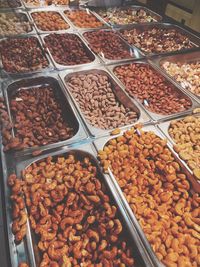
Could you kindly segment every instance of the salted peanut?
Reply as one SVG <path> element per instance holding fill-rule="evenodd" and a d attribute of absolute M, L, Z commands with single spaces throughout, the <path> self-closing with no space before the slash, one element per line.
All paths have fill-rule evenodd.
<path fill-rule="evenodd" d="M 68 17 L 66 18 L 70 19 L 75 26 L 81 28 L 98 28 L 103 26 L 104 24 L 95 17 L 92 13 L 88 12 L 85 10 L 69 10 L 65 11 L 64 10 L 64 14 Z"/>
<path fill-rule="evenodd" d="M 198 96 L 200 96 L 200 62 L 194 62 L 196 61 L 189 63 L 183 63 L 179 62 L 175 63 L 167 61 L 166 61 L 162 64 L 162 68 L 164 68 L 164 70 L 178 82 L 180 83 L 182 87 L 190 91 Z"/>
<path fill-rule="evenodd" d="M 52 11 L 46 11 L 44 12 L 35 12 L 31 13 L 31 15 L 33 18 L 38 28 L 39 29 L 43 31 L 50 31 L 65 30 L 69 28 L 69 26 L 61 16 L 58 12 Z"/>
<path fill-rule="evenodd" d="M 175 120 L 170 123 L 169 131 L 169 135 L 171 136 L 175 143 L 174 147 L 175 151 L 179 154 L 180 158 L 187 162 L 188 165 L 192 170 L 194 174 L 197 179 L 200 179 L 200 117 L 190 116 L 188 116 L 184 118 L 179 120 Z"/>
<path fill-rule="evenodd" d="M 87 266 L 94 266 L 97 262 L 101 266 L 121 266 L 134 267 L 134 261 L 132 252 L 126 242 L 123 226 L 120 220 L 116 207 L 112 204 L 95 165 L 86 157 L 82 159 L 76 158 L 74 155 L 70 154 L 64 157 L 59 157 L 55 158 L 49 157 L 39 162 L 33 164 L 23 171 L 23 181 L 18 179 L 15 174 L 10 176 L 8 182 L 12 189 L 12 193 L 17 192 L 17 197 L 11 199 L 15 201 L 19 195 L 24 195 L 31 227 L 37 236 L 38 243 L 38 247 L 41 253 L 42 259 L 39 265 L 40 267 L 49 266 L 78 266 L 83 263 Z M 15 217 L 12 227 L 13 232 L 19 240 L 20 235 L 25 229 L 25 225 L 24 210 L 15 211 Z M 69 187 L 65 182 L 72 178 L 77 182 L 71 183 Z"/>
<path fill-rule="evenodd" d="M 112 172 L 123 192 L 129 204 L 140 224 L 146 236 L 159 260 L 169 267 L 193 266 L 197 267 L 199 264 L 198 252 L 200 236 L 199 218 L 200 210 L 199 206 L 200 202 L 199 194 L 193 192 L 189 183 L 179 164 L 175 159 L 166 144 L 167 143 L 151 131 L 144 131 L 139 128 L 134 128 L 125 132 L 123 135 L 110 140 L 99 153 L 99 158 L 104 169 L 110 168 Z M 120 153 L 122 148 L 127 150 L 126 154 L 122 157 Z"/>

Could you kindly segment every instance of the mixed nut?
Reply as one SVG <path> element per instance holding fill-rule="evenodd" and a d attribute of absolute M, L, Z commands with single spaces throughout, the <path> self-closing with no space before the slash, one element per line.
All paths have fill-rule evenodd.
<path fill-rule="evenodd" d="M 122 65 L 114 68 L 114 74 L 125 84 L 126 90 L 130 96 L 135 97 L 144 105 L 146 109 L 150 110 L 152 112 L 162 115 L 168 115 L 187 110 L 191 107 L 191 102 L 189 98 L 176 88 L 170 83 L 160 74 L 147 64 L 143 63 L 133 63 L 131 64 Z"/>
<path fill-rule="evenodd" d="M 117 34 L 112 31 L 99 30 L 97 31 L 93 31 L 84 33 L 84 36 L 89 43 L 90 48 L 96 53 L 100 55 L 102 57 L 107 59 L 114 60 L 124 59 L 133 58 L 133 54 L 130 50 L 130 49 Z"/>
<path fill-rule="evenodd" d="M 78 35 L 70 33 L 60 34 L 55 34 L 50 34 L 44 38 L 45 43 L 51 54 L 56 63 L 63 65 L 78 65 L 92 62 L 95 58 L 94 57 L 87 48 L 82 41 L 78 36 Z"/>
<path fill-rule="evenodd" d="M 138 28 L 120 30 L 120 32 L 124 39 L 131 45 L 133 45 L 140 49 L 146 54 L 169 52 L 177 51 L 194 47 L 194 45 L 187 36 L 176 29 L 174 28 L 159 28 L 155 26 L 155 27 L 148 29 L 145 30 L 137 29 Z"/>
<path fill-rule="evenodd" d="M 44 31 L 52 31 L 65 30 L 69 28 L 69 26 L 58 12 L 52 11 L 42 11 L 40 12 L 32 12 L 31 15 L 38 29 Z"/>
<path fill-rule="evenodd" d="M 182 87 L 190 91 L 195 94 L 195 95 L 200 96 L 200 61 L 186 63 L 176 62 L 178 63 L 166 61 L 162 64 L 162 68 L 171 76 L 176 79 L 176 81 L 180 83 Z"/>
<path fill-rule="evenodd" d="M 182 119 L 171 121 L 169 129 L 169 134 L 174 141 L 175 143 L 174 148 L 181 158 L 181 159 L 185 160 L 197 179 L 200 179 L 200 116 L 188 116 Z"/>
<path fill-rule="evenodd" d="M 3 66 L 5 70 L 6 71 L 10 73 L 28 72 L 33 71 L 39 70 L 43 68 L 46 68 L 49 64 L 37 38 L 35 37 L 29 37 L 25 38 L 14 38 L 2 40 L 0 43 L 0 53 L 2 61 Z"/>
<path fill-rule="evenodd" d="M 118 100 L 114 92 L 117 88 L 112 84 L 111 80 L 107 74 L 97 74 L 88 71 L 86 74 L 74 75 L 68 80 L 65 81 L 74 98 L 77 102 L 87 122 L 93 126 L 102 129 L 110 129 L 127 125 L 132 123 L 137 120 L 137 113 L 133 110 L 126 107 Z"/>
<path fill-rule="evenodd" d="M 20 0 L 0 0 L 0 8 L 16 8 L 21 7 L 21 3 Z"/>
<path fill-rule="evenodd" d="M 21 34 L 31 32 L 32 30 L 32 28 L 30 24 L 26 15 L 22 13 L 8 12 L 6 13 L 0 13 L 0 36 L 4 36 Z"/>
<path fill-rule="evenodd" d="M 56 267 L 63 266 L 109 266 L 134 267 L 134 260 L 131 249 L 127 243 L 124 233 L 124 229 L 119 217 L 116 206 L 111 201 L 101 176 L 94 163 L 86 156 L 79 158 L 75 155 L 70 153 L 65 156 L 60 156 L 56 158 L 49 157 L 38 162 L 32 164 L 23 171 L 23 180 L 17 178 L 16 175 L 11 175 L 8 180 L 8 184 L 11 186 L 13 205 L 13 222 L 12 227 L 16 242 L 20 233 L 20 238 L 25 236 L 21 226 L 22 224 L 25 229 L 27 219 L 29 219 L 32 230 L 37 236 L 37 244 L 42 256 L 39 267 L 52 266 Z M 28 215 L 23 213 L 24 202 L 22 201 L 24 195 L 25 201 L 28 212 Z"/>
<path fill-rule="evenodd" d="M 198 194 L 193 192 L 187 178 L 178 162 L 177 162 L 166 144 L 166 140 L 160 138 L 152 131 L 145 132 L 140 129 L 131 129 L 122 136 L 109 140 L 106 144 L 103 149 L 99 151 L 99 157 L 106 172 L 109 167 L 113 173 L 127 200 L 159 260 L 163 262 L 168 267 L 182 267 L 191 266 L 196 267 L 200 265 L 199 243 L 200 235 L 200 221 L 199 217 L 200 213 L 200 198 Z"/>
<path fill-rule="evenodd" d="M 69 5 L 70 0 L 41 0 L 43 1 L 39 0 L 23 0 L 25 3 L 26 4 L 29 6 L 44 6 L 59 5 Z"/>

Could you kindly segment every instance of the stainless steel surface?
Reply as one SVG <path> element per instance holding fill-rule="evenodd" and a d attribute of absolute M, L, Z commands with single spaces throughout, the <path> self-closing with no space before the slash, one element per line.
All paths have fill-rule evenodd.
<path fill-rule="evenodd" d="M 143 57 L 143 56 L 137 48 L 131 46 L 120 37 L 120 38 L 124 44 L 124 48 L 128 50 L 130 53 L 130 58 L 121 59 L 117 60 L 113 59 L 108 59 L 104 56 L 103 52 L 101 53 L 95 53 L 91 47 L 90 49 L 100 58 L 103 63 L 108 64 L 118 63 L 120 62 L 129 61 L 135 59 L 139 59 Z M 84 34 L 88 32 L 99 31 L 94 29 L 92 30 L 84 30 L 79 32 L 79 33 L 82 37 L 84 40 L 88 45 L 90 47 L 90 43 L 84 35 Z M 105 31 L 112 31 L 113 33 L 112 29 L 102 29 Z"/>
<path fill-rule="evenodd" d="M 55 94 L 58 98 L 60 102 L 61 107 L 63 114 L 64 120 L 68 122 L 70 126 L 74 128 L 75 132 L 74 136 L 71 138 L 63 141 L 59 141 L 54 143 L 36 147 L 30 147 L 25 149 L 21 151 L 15 152 L 19 155 L 29 154 L 37 150 L 45 151 L 56 148 L 62 146 L 69 146 L 74 143 L 80 143 L 84 142 L 88 139 L 88 135 L 86 133 L 84 128 L 81 123 L 80 118 L 69 97 L 66 96 L 65 91 L 59 78 L 57 74 L 49 73 L 44 73 L 27 79 L 15 80 L 8 82 L 4 81 L 3 86 L 3 91 L 8 111 L 10 120 L 14 124 L 12 113 L 10 109 L 10 101 L 12 98 L 12 94 L 20 90 L 28 90 L 32 88 L 38 88 L 45 85 L 45 86 L 49 85 L 53 90 Z M 12 130 L 13 137 L 15 137 L 15 131 L 13 127 Z"/>
<path fill-rule="evenodd" d="M 189 38 L 190 42 L 195 46 L 193 48 L 183 49 L 175 51 L 167 52 L 153 53 L 149 53 L 144 51 L 140 48 L 134 45 L 130 45 L 133 47 L 138 49 L 143 56 L 150 57 L 156 55 L 165 55 L 174 54 L 182 52 L 191 51 L 199 49 L 200 45 L 200 38 L 198 37 L 186 30 L 177 25 L 168 23 L 151 23 L 147 24 L 141 24 L 125 26 L 122 26 L 118 28 L 116 28 L 116 30 L 123 39 L 124 39 L 120 31 L 123 30 L 128 29 L 126 30 L 135 29 L 141 32 L 147 30 L 154 28 L 154 27 L 164 29 L 171 29 L 171 28 L 175 29 Z"/>
<path fill-rule="evenodd" d="M 29 13 L 28 11 L 31 20 L 36 29 L 38 34 L 56 33 L 64 33 L 68 32 L 73 31 L 73 27 L 69 21 L 70 20 L 67 20 L 66 16 L 63 15 L 63 11 L 62 9 L 58 9 L 54 10 L 51 8 L 36 8 L 38 9 L 33 9 L 29 10 Z M 33 18 L 32 15 L 33 13 L 37 13 L 39 12 L 53 12 L 58 13 L 61 17 L 67 24 L 70 27 L 67 29 L 61 30 L 57 30 L 49 31 L 51 30 L 46 31 L 42 30 L 39 28 L 38 28 L 37 24 Z"/>
<path fill-rule="evenodd" d="M 67 32 L 67 34 L 71 34 L 75 35 L 80 39 L 83 44 L 85 50 L 88 55 L 91 59 L 92 61 L 89 63 L 74 65 L 62 65 L 58 63 L 55 61 L 53 56 L 49 49 L 45 43 L 45 37 L 49 35 L 50 34 L 46 34 L 40 35 L 42 39 L 43 44 L 46 48 L 53 63 L 56 69 L 60 70 L 67 69 L 78 69 L 84 67 L 91 66 L 91 67 L 99 64 L 100 62 L 98 58 L 96 56 L 90 49 L 88 46 L 81 37 L 78 33 L 72 32 Z"/>
<path fill-rule="evenodd" d="M 181 65 L 184 64 L 200 62 L 200 51 L 195 51 L 193 52 L 183 53 L 174 55 L 170 55 L 165 57 L 160 56 L 158 57 L 152 58 L 150 61 L 153 65 L 156 68 L 172 80 L 181 87 L 183 91 L 194 97 L 196 101 L 198 101 L 200 104 L 200 96 L 197 95 L 193 93 L 188 89 L 183 87 L 176 79 L 169 74 L 167 72 L 162 66 L 163 63 L 167 61 L 171 63 L 180 63 Z"/>
<path fill-rule="evenodd" d="M 148 15 L 153 17 L 154 18 L 154 22 L 158 22 L 163 20 L 162 16 L 151 10 L 145 7 L 141 6 L 133 5 L 129 5 L 131 6 L 121 6 L 116 8 L 116 7 L 101 8 L 97 7 L 91 8 L 89 9 L 91 10 L 100 18 L 106 23 L 110 25 L 111 27 L 116 28 L 114 27 L 119 27 L 124 25 L 128 26 L 129 25 L 152 23 L 150 22 L 136 22 L 132 23 L 124 24 L 111 23 L 110 21 L 107 22 L 99 13 L 99 11 L 104 10 L 113 10 L 113 12 L 117 11 L 118 10 L 127 10 L 129 8 L 133 10 L 133 11 L 137 11 L 141 9 L 145 11 Z"/>
<path fill-rule="evenodd" d="M 29 22 L 30 28 L 31 26 L 31 31 L 24 33 L 18 33 L 10 35 L 11 34 L 0 35 L 0 38 L 17 36 L 28 36 L 29 34 L 33 35 L 31 34 L 36 34 L 36 31 L 34 27 L 31 22 L 27 12 L 23 10 L 19 9 L 12 11 L 14 10 L 5 10 L 3 13 L 0 8 L 0 14 L 4 13 L 7 14 L 15 14 L 20 16 L 21 14 L 25 16 L 25 20 L 22 20 L 22 22 L 26 21 Z"/>
<path fill-rule="evenodd" d="M 4 79 L 9 78 L 19 78 L 32 74 L 36 74 L 42 71 L 50 71 L 54 69 L 53 65 L 51 62 L 50 58 L 48 54 L 43 47 L 42 43 L 38 35 L 23 35 L 19 36 L 7 38 L 4 38 L 0 40 L 0 43 L 2 40 L 11 39 L 16 39 L 29 38 L 33 37 L 37 38 L 38 42 L 39 42 L 39 46 L 41 49 L 46 58 L 48 63 L 48 67 L 42 69 L 34 70 L 36 71 L 22 72 L 15 73 L 7 72 L 4 68 L 3 63 L 1 57 L 1 51 L 0 54 L 0 74 Z"/>
<path fill-rule="evenodd" d="M 97 138 L 97 137 L 110 135 L 110 133 L 115 129 L 112 129 L 104 130 L 93 126 L 86 120 L 82 111 L 79 106 L 79 104 L 75 99 L 67 84 L 70 78 L 81 74 L 87 74 L 91 73 L 93 74 L 95 73 L 107 75 L 112 85 L 113 92 L 120 103 L 121 103 L 126 107 L 130 108 L 131 110 L 136 112 L 138 116 L 138 120 L 130 124 L 115 128 L 125 129 L 129 128 L 137 123 L 139 123 L 146 124 L 151 123 L 150 119 L 143 109 L 140 108 L 134 100 L 129 98 L 129 97 L 121 88 L 118 84 L 110 75 L 107 70 L 103 67 L 96 67 L 92 69 L 85 69 L 80 71 L 74 72 L 68 72 L 64 71 L 60 73 L 60 76 L 66 88 L 67 93 L 69 94 L 81 117 L 91 137 Z"/>
<path fill-rule="evenodd" d="M 169 131 L 170 125 L 172 121 L 178 121 L 183 119 L 187 116 L 182 116 L 175 119 L 161 123 L 158 124 L 158 128 L 160 129 L 170 142 L 172 145 L 172 146 L 176 145 L 176 143 L 174 139 L 169 135 Z M 193 172 L 192 170 L 188 165 L 186 161 L 182 160 L 177 152 L 173 149 L 174 154 L 176 154 L 176 156 L 188 170 L 193 176 Z M 194 188 L 196 188 L 196 192 L 197 190 L 200 194 L 200 180 L 197 180 L 197 178 L 195 178 L 190 182 L 192 183 Z M 200 113 L 196 113 L 198 114 L 189 114 L 187 115 L 191 115 L 195 117 L 200 117 Z"/>
<path fill-rule="evenodd" d="M 113 187 L 117 192 L 117 193 L 121 199 L 123 204 L 126 209 L 128 214 L 140 237 L 154 265 L 154 267 L 164 267 L 164 265 L 158 259 L 151 246 L 144 233 L 140 224 L 136 218 L 134 213 L 128 203 L 118 183 L 111 170 L 109 169 L 107 174 L 104 173 L 106 179 L 111 181 Z M 183 162 L 179 159 L 174 151 L 170 142 L 167 142 L 167 145 L 176 160 L 180 165 L 183 171 L 187 176 L 189 181 L 191 182 L 192 188 L 195 192 L 200 192 L 200 186 L 188 170 Z M 94 141 L 94 145 L 97 151 L 102 150 L 108 142 L 110 140 L 117 137 L 122 135 L 124 131 L 114 137 L 106 137 L 97 139 Z M 165 136 L 159 130 L 157 127 L 151 125 L 143 127 L 143 130 L 149 132 L 147 131 L 152 131 L 158 136 L 163 139 L 164 138 L 165 140 Z"/>
<path fill-rule="evenodd" d="M 28 156 L 24 156 L 20 158 L 13 158 L 13 155 L 6 155 L 1 151 L 2 158 L 3 162 L 3 174 L 4 180 L 5 198 L 7 205 L 6 204 L 7 223 L 9 240 L 9 244 L 11 257 L 12 267 L 17 267 L 21 261 L 25 261 L 29 263 L 31 267 L 39 266 L 37 249 L 35 245 L 34 239 L 34 235 L 31 230 L 29 224 L 29 219 L 28 222 L 28 231 L 26 237 L 19 246 L 14 243 L 14 237 L 11 231 L 12 218 L 11 217 L 11 208 L 10 193 L 9 189 L 7 185 L 7 179 L 10 174 L 15 173 L 19 177 L 21 177 L 21 171 L 28 167 L 32 163 L 39 161 L 49 156 L 56 158 L 59 156 L 66 156 L 73 153 L 76 157 L 80 160 L 87 156 L 97 168 L 98 172 L 98 176 L 102 182 L 105 185 L 112 202 L 118 207 L 119 215 L 122 220 L 124 226 L 125 234 L 126 239 L 129 243 L 135 256 L 136 264 L 133 266 L 138 267 L 153 267 L 152 263 L 146 251 L 134 226 L 130 220 L 129 217 L 111 183 L 105 177 L 102 173 L 97 161 L 95 157 L 96 152 L 94 147 L 90 144 L 79 146 L 77 144 L 69 148 L 63 147 L 53 152 L 53 150 L 47 154 L 33 158 Z"/>
<path fill-rule="evenodd" d="M 187 92 L 183 92 L 179 85 L 172 81 L 167 77 L 165 77 L 170 86 L 171 86 L 175 89 L 174 90 L 178 91 L 187 98 L 190 99 L 191 103 L 191 107 L 187 110 L 169 115 L 162 115 L 152 112 L 135 96 L 134 98 L 130 96 L 129 97 L 134 99 L 144 108 L 147 113 L 155 122 L 158 121 L 162 121 L 179 116 L 182 114 L 186 114 L 192 112 L 193 109 L 198 107 L 199 106 L 197 102 L 192 97 L 187 94 Z M 163 75 L 162 72 L 159 71 L 150 64 L 149 64 L 147 60 L 144 59 L 144 60 L 135 61 L 131 62 L 127 62 L 123 63 L 115 64 L 107 66 L 107 67 L 110 72 L 112 76 L 120 85 L 122 89 L 126 92 L 126 87 L 124 83 L 114 74 L 114 69 L 119 66 L 128 65 L 133 63 L 134 64 L 144 64 L 149 65 L 157 72 L 162 75 Z"/>

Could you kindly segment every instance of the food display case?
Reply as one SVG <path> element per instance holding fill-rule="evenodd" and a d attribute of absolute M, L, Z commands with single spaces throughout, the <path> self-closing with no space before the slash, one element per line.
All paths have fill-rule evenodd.
<path fill-rule="evenodd" d="M 1 175 L 3 214 L 0 213 L 5 229 L 6 243 L 1 245 L 8 246 L 9 267 L 172 267 L 198 267 L 200 263 L 199 252 L 200 154 L 200 37 L 178 25 L 171 23 L 162 16 L 135 1 L 104 1 L 111 6 L 102 6 L 101 1 L 44 0 L 0 0 L 0 132 L 2 175 Z"/>

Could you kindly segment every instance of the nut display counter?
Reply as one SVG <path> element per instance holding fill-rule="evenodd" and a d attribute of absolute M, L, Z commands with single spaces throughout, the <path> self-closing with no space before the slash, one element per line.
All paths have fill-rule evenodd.
<path fill-rule="evenodd" d="M 174 24 L 167 23 L 164 18 L 144 6 L 134 5 L 104 8 L 84 6 L 75 6 L 69 1 L 10 0 L 0 2 L 0 100 L 1 150 L 4 220 L 9 249 L 10 267 L 76 267 L 80 266 L 109 267 L 198 267 L 200 263 L 199 253 L 200 175 L 200 127 L 199 123 L 200 109 L 200 38 Z"/>

